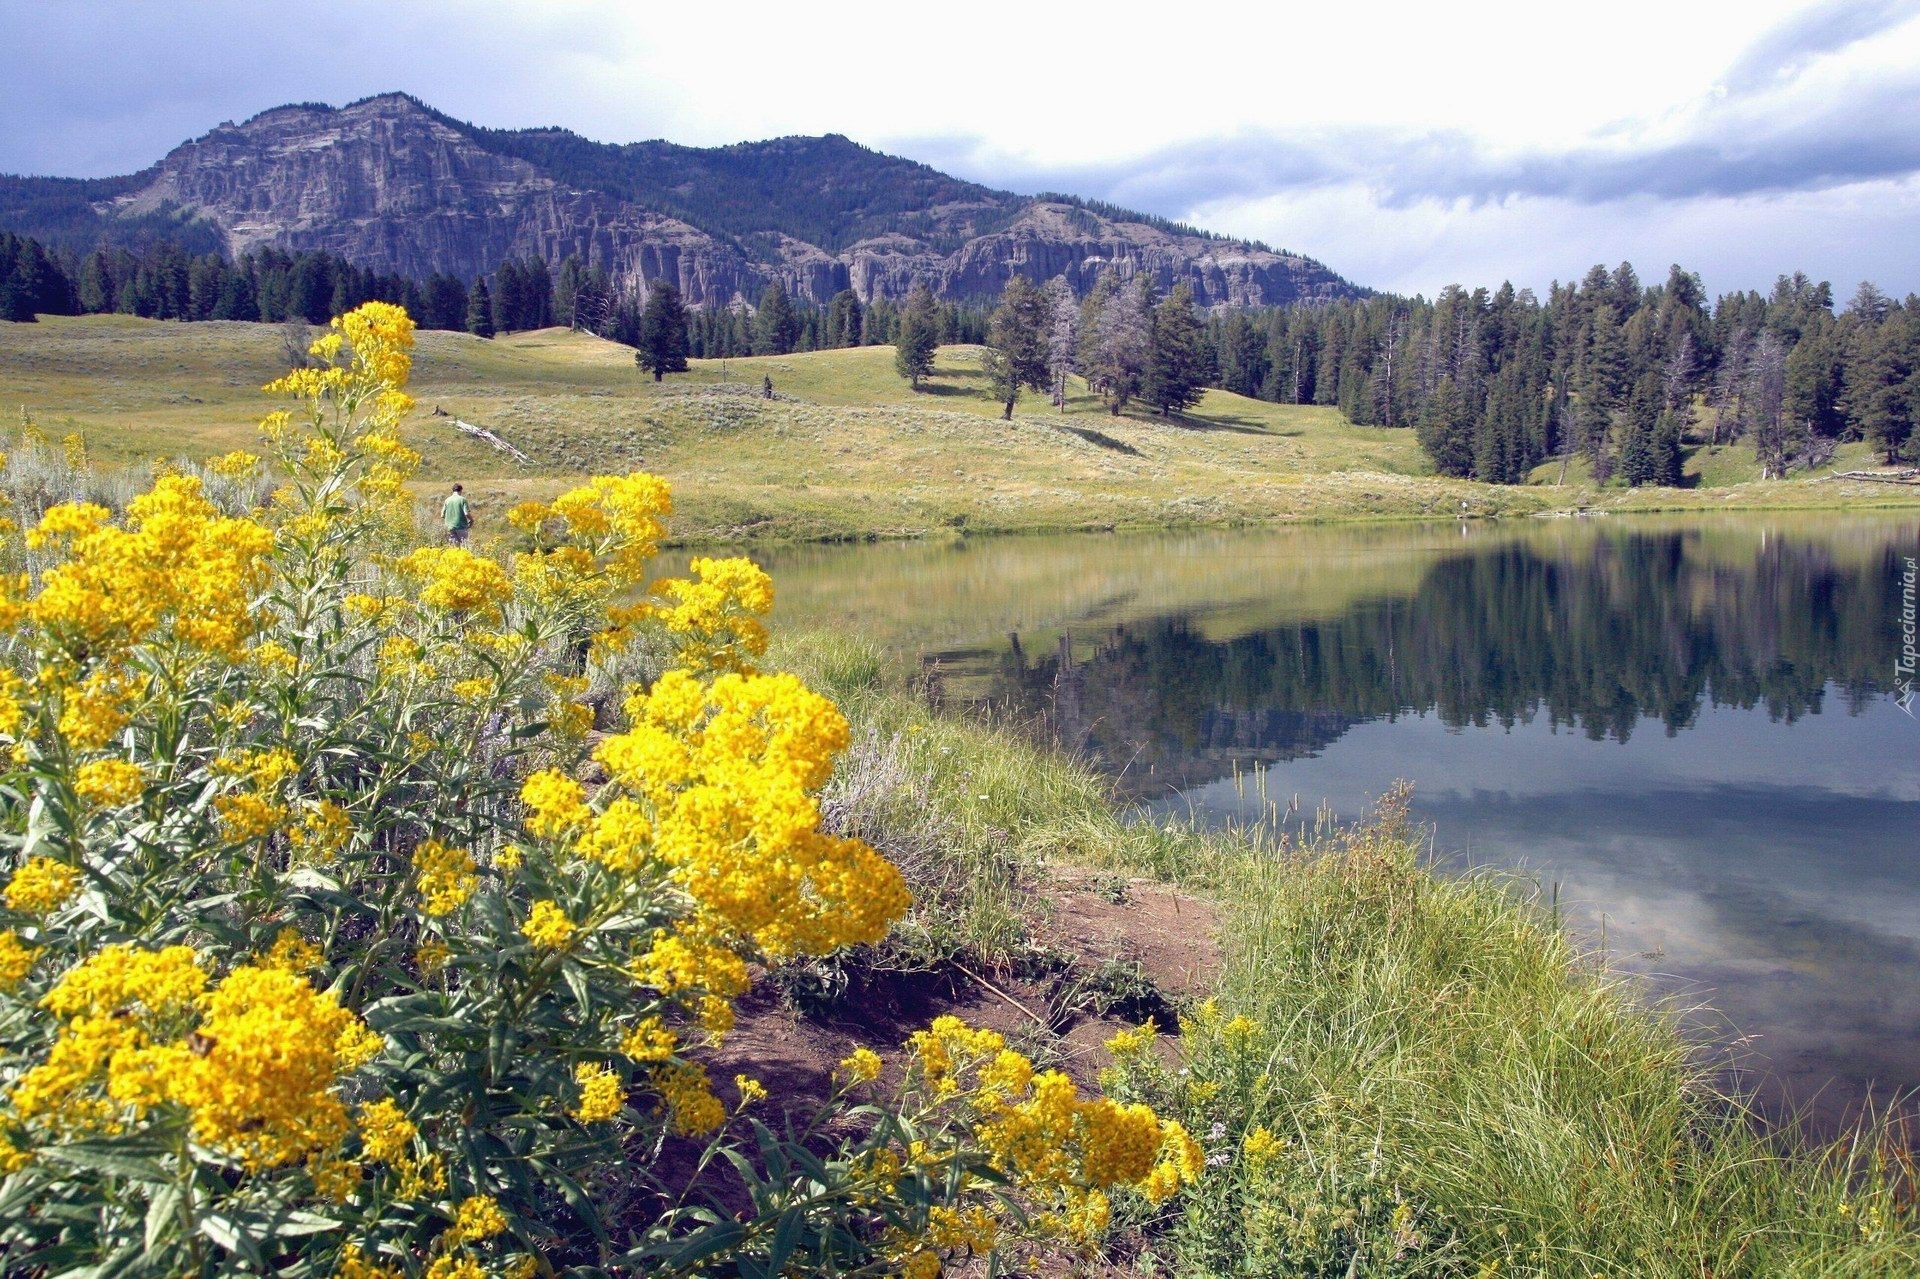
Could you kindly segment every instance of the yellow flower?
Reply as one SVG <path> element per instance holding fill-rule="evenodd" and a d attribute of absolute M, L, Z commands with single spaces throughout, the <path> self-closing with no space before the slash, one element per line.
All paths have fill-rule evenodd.
<path fill-rule="evenodd" d="M 295 654 L 277 641 L 267 640 L 255 644 L 247 653 L 247 658 L 255 668 L 268 675 L 283 677 L 291 674 L 297 669 L 298 660 Z"/>
<path fill-rule="evenodd" d="M 350 840 L 353 830 L 352 822 L 346 811 L 330 801 L 319 800 L 305 806 L 300 823 L 289 829 L 290 841 L 300 861 L 311 863 L 326 860 L 338 855 Z"/>
<path fill-rule="evenodd" d="M 19 985 L 29 973 L 37 959 L 41 949 L 24 943 L 13 930 L 0 931 L 0 991 L 10 991 Z"/>
<path fill-rule="evenodd" d="M 678 1135 L 701 1136 L 720 1126 L 726 1119 L 727 1109 L 712 1093 L 705 1068 L 697 1064 L 675 1060 L 660 1065 L 653 1073 L 652 1084 L 660 1092 L 670 1129 Z"/>
<path fill-rule="evenodd" d="M 334 1274 L 334 1279 L 403 1279 L 404 1274 L 401 1270 L 379 1265 L 369 1260 L 366 1255 L 357 1245 L 349 1244 L 342 1249 Z"/>
<path fill-rule="evenodd" d="M 558 904 L 551 900 L 540 900 L 533 904 L 528 918 L 519 929 L 534 945 L 546 949 L 562 949 L 576 932 L 576 926 Z"/>
<path fill-rule="evenodd" d="M 606 1066 L 596 1066 L 582 1063 L 576 1070 L 576 1080 L 580 1088 L 580 1098 L 572 1113 L 581 1123 L 596 1123 L 611 1120 L 620 1115 L 625 1103 L 625 1089 L 618 1075 Z"/>
<path fill-rule="evenodd" d="M 1242 1150 L 1250 1169 L 1257 1172 L 1263 1169 L 1275 1159 L 1288 1143 L 1283 1139 L 1276 1137 L 1266 1126 L 1257 1126 L 1243 1137 Z"/>
<path fill-rule="evenodd" d="M 963 1209 L 935 1204 L 928 1212 L 927 1242 L 941 1250 L 962 1250 L 981 1255 L 990 1253 L 999 1241 L 999 1224 L 988 1210 L 979 1206 Z"/>
<path fill-rule="evenodd" d="M 1153 1020 L 1149 1019 L 1145 1024 L 1120 1031 L 1105 1042 L 1110 1053 L 1117 1058 L 1124 1058 L 1138 1054 L 1152 1045 L 1157 1037 L 1157 1028 Z"/>
<path fill-rule="evenodd" d="M 740 1096 L 740 1103 L 742 1107 L 765 1100 L 768 1095 L 767 1089 L 760 1082 L 742 1074 L 735 1074 L 735 1084 Z"/>
<path fill-rule="evenodd" d="M 326 960 L 322 949 L 305 938 L 294 928 L 288 927 L 281 930 L 265 958 L 260 961 L 261 966 L 295 974 L 304 973 L 322 964 Z"/>
<path fill-rule="evenodd" d="M 455 681 L 449 690 L 457 700 L 470 704 L 477 704 L 492 696 L 495 690 L 494 681 L 483 676 Z"/>
<path fill-rule="evenodd" d="M 171 1064 L 170 1096 L 190 1109 L 196 1138 L 206 1145 L 232 1153 L 251 1169 L 274 1167 L 339 1144 L 349 1130 L 348 1114 L 336 1091 L 339 1080 L 378 1054 L 384 1043 L 328 992 L 320 992 L 298 975 L 276 968 L 241 966 L 228 975 L 208 996 L 197 1032 L 203 1053 L 190 1044 Z"/>
<path fill-rule="evenodd" d="M 558 837 L 570 832 L 587 821 L 593 815 L 585 802 L 585 792 L 580 783 L 563 773 L 553 770 L 542 770 L 531 775 L 523 786 L 522 800 L 532 812 L 526 824 L 535 835 Z"/>
<path fill-rule="evenodd" d="M 116 807 L 134 802 L 144 793 L 145 775 L 139 766 L 124 760 L 104 759 L 83 764 L 75 774 L 75 790 L 84 801 L 95 806 Z"/>
<path fill-rule="evenodd" d="M 445 942 L 437 938 L 431 938 L 421 942 L 414 952 L 414 960 L 422 976 L 430 976 L 444 966 L 450 957 L 450 950 Z"/>
<path fill-rule="evenodd" d="M 74 895 L 80 880 L 80 872 L 73 867 L 48 857 L 40 856 L 31 859 L 13 874 L 4 893 L 4 899 L 8 909 L 29 914 L 43 914 L 58 908 Z"/>
<path fill-rule="evenodd" d="M 508 1223 L 496 1200 L 489 1196 L 477 1195 L 466 1199 L 458 1206 L 455 1222 L 449 1233 L 454 1244 L 484 1240 L 508 1230 Z"/>
<path fill-rule="evenodd" d="M 883 1063 L 879 1055 L 867 1047 L 857 1047 L 850 1055 L 840 1061 L 839 1067 L 849 1081 L 853 1083 L 866 1083 L 875 1080 L 882 1071 Z"/>
<path fill-rule="evenodd" d="M 619 870 L 665 861 L 678 885 L 697 901 L 701 913 L 771 956 L 827 953 L 845 946 L 878 941 L 912 900 L 898 869 L 863 842 L 821 832 L 817 791 L 830 776 L 834 757 L 848 742 L 847 722 L 837 709 L 794 677 L 727 674 L 704 686 L 688 671 L 671 671 L 627 703 L 633 727 L 602 742 L 594 757 L 631 799 L 610 804 L 580 843 L 580 852 Z"/>
<path fill-rule="evenodd" d="M 358 1119 L 363 1149 L 368 1160 L 396 1165 L 411 1156 L 413 1142 L 417 1134 L 417 1128 L 392 1099 L 382 1099 L 361 1106 Z"/>
<path fill-rule="evenodd" d="M 397 561 L 396 566 L 402 573 L 422 580 L 418 599 L 429 607 L 455 614 L 497 612 L 499 606 L 512 598 L 513 585 L 505 570 L 495 561 L 457 546 L 422 547 Z"/>
<path fill-rule="evenodd" d="M 247 791 L 215 797 L 215 808 L 220 818 L 221 834 L 230 841 L 242 843 L 262 838 L 278 830 L 288 817 L 286 808 L 256 792 Z"/>
<path fill-rule="evenodd" d="M 752 672 L 749 659 L 765 653 L 769 636 L 762 620 L 773 608 L 773 581 L 763 570 L 745 558 L 718 559 L 698 557 L 689 564 L 695 580 L 670 579 L 655 586 L 655 593 L 673 602 L 650 610 L 652 616 L 679 642 L 679 662 L 690 670 Z"/>
<path fill-rule="evenodd" d="M 313 1155 L 307 1159 L 307 1170 L 317 1195 L 334 1203 L 345 1203 L 356 1190 L 361 1179 L 361 1167 L 350 1160 Z"/>
<path fill-rule="evenodd" d="M 510 525 L 528 532 L 535 532 L 550 518 L 552 513 L 546 505 L 533 501 L 524 501 L 510 508 L 505 516 Z"/>
<path fill-rule="evenodd" d="M 413 858 L 425 913 L 437 917 L 449 914 L 467 901 L 478 888 L 476 865 L 471 853 L 430 839 L 418 845 Z"/>
<path fill-rule="evenodd" d="M 8 1134 L 0 1130 L 0 1178 L 8 1177 L 31 1164 L 33 1160 L 32 1155 L 15 1144 Z"/>
<path fill-rule="evenodd" d="M 429 1266 L 426 1272 L 426 1279 L 486 1279 L 486 1272 L 473 1258 L 462 1253 L 449 1253 L 436 1258 Z"/>
<path fill-rule="evenodd" d="M 655 1016 L 646 1018 L 629 1030 L 622 1039 L 621 1053 L 638 1062 L 664 1061 L 672 1056 L 678 1045 L 677 1035 L 665 1027 L 661 1019 Z"/>
<path fill-rule="evenodd" d="M 236 450 L 210 460 L 207 468 L 215 474 L 231 479 L 243 479 L 252 478 L 258 474 L 261 460 L 257 455 L 241 450 Z"/>

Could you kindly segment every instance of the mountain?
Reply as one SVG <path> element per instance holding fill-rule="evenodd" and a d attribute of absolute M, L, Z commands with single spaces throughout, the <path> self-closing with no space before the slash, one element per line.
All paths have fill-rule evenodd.
<path fill-rule="evenodd" d="M 1022 197 L 955 179 L 924 165 L 872 151 L 836 134 L 696 149 L 658 141 L 613 146 L 560 129 L 496 130 L 460 122 L 397 92 L 336 108 L 319 104 L 282 106 L 183 144 L 143 173 L 104 179 L 0 177 L 0 227 L 74 248 L 164 235 L 236 255 L 261 247 L 330 251 L 368 268 L 422 279 L 438 271 L 471 280 L 512 257 L 539 256 L 556 265 L 570 254 L 602 265 L 626 288 L 665 276 L 699 306 L 751 301 L 776 277 L 794 294 L 820 303 L 847 287 L 866 300 L 902 297 L 921 280 L 950 301 L 989 301 L 1014 273 L 1040 282 L 1062 273 L 1082 293 L 1106 267 L 1150 274 L 1162 290 L 1186 280 L 1201 307 L 1248 306 L 1353 297 L 1363 292 L 1312 259 L 1064 196 Z"/>

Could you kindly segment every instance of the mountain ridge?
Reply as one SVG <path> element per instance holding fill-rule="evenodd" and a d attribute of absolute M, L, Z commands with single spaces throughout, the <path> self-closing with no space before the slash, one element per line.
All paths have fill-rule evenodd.
<path fill-rule="evenodd" d="M 538 256 L 554 266 L 570 254 L 602 267 L 628 293 L 668 278 L 698 307 L 752 303 L 771 280 L 817 304 L 848 288 L 865 301 L 903 297 L 917 282 L 958 303 L 991 300 L 1016 273 L 1039 283 L 1060 274 L 1082 293 L 1104 269 L 1151 276 L 1162 290 L 1185 281 L 1201 307 L 1234 308 L 1360 296 L 1366 293 L 1313 259 L 1065 195 L 1024 196 L 952 177 L 921 163 L 867 148 L 840 134 L 787 137 L 696 149 L 658 139 L 620 144 L 596 142 L 564 128 L 497 129 L 457 120 L 408 94 L 392 91 L 338 107 L 317 103 L 283 104 L 185 141 L 144 171 L 112 178 L 0 177 L 0 229 L 41 236 L 75 249 L 145 237 L 176 237 L 196 252 L 212 247 L 235 256 L 260 248 L 329 251 L 367 268 L 423 279 L 438 272 L 473 279 L 511 258 Z"/>

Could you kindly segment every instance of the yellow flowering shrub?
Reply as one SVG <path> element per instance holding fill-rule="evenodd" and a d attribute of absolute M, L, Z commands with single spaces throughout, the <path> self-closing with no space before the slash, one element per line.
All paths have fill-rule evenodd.
<path fill-rule="evenodd" d="M 944 1257 L 995 1249 L 1012 1199 L 1064 1238 L 1096 1236 L 1115 1194 L 1156 1202 L 1191 1179 L 1190 1142 L 1143 1107 L 1086 1097 L 984 1033 L 942 1020 L 908 1046 L 899 1095 L 880 1096 L 881 1059 L 863 1049 L 846 1063 L 828 1151 L 785 1144 L 748 1113 L 768 1090 L 740 1074 L 729 1106 L 715 1090 L 707 1059 L 764 964 L 879 941 L 910 905 L 902 875 L 870 846 L 823 830 L 819 796 L 850 733 L 837 708 L 790 675 L 758 672 L 773 584 L 745 559 L 697 559 L 691 577 L 640 593 L 672 505 L 655 476 L 600 477 L 510 516 L 523 542 L 504 560 L 459 546 L 410 547 L 412 450 L 403 440 L 414 326 L 401 308 L 375 302 L 339 318 L 311 347 L 312 362 L 268 386 L 292 404 L 262 421 L 262 454 L 234 452 L 209 468 L 222 484 L 277 483 L 264 509 L 228 514 L 194 477 L 168 472 L 121 511 L 71 502 L 0 536 L 0 742 L 6 765 L 0 932 L 0 1250 L 8 1273 L 527 1276 L 540 1273 L 936 1273 Z M 748 1221 L 687 1207 L 638 1221 L 649 1163 L 678 1140 L 711 1143 L 691 1165 L 765 1178 Z M 589 750 L 586 671 L 645 637 L 674 667 L 626 692 L 623 723 Z"/>

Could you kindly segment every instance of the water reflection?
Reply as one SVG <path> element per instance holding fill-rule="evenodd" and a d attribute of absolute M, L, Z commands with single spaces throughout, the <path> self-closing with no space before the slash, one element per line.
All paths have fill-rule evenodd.
<path fill-rule="evenodd" d="M 1713 1004 L 1722 1040 L 1746 1036 L 1773 1094 L 1812 1104 L 1830 1121 L 1868 1088 L 1920 1088 L 1920 891 L 1912 873 L 1920 823 L 1920 726 L 1891 703 L 1899 571 L 1920 544 L 1913 518 L 1770 517 L 1218 534 L 1185 537 L 1048 539 L 800 553 L 774 565 L 787 617 L 847 623 L 915 653 L 954 699 L 991 703 L 1110 772 L 1131 795 L 1218 818 L 1258 815 L 1293 798 L 1352 815 L 1399 777 L 1411 778 L 1444 860 L 1524 868 L 1579 904 L 1575 919 L 1625 964 Z"/>
<path fill-rule="evenodd" d="M 1357 723 L 1431 712 L 1449 727 L 1510 727 L 1533 718 L 1623 744 L 1650 726 L 1672 735 L 1695 724 L 1704 705 L 1761 708 L 1771 720 L 1792 723 L 1835 697 L 1855 711 L 1890 689 L 1892 619 L 1886 586 L 1900 563 L 1892 544 L 1843 564 L 1828 545 L 1774 537 L 1743 563 L 1698 553 L 1696 531 L 1593 538 L 1574 555 L 1516 540 L 1438 559 L 1425 568 L 1408 596 L 1357 600 L 1342 611 L 1221 638 L 1208 634 L 1195 615 L 1172 614 L 1080 633 L 1036 654 L 1013 637 L 995 670 L 989 697 L 1045 724 L 1060 742 L 1119 772 L 1142 794 L 1223 774 L 1237 758 L 1290 759 L 1323 751 Z"/>

